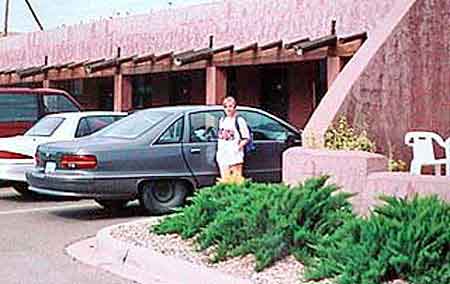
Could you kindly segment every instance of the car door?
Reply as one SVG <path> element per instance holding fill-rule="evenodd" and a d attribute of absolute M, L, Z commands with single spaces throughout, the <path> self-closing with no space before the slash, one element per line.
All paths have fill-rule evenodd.
<path fill-rule="evenodd" d="M 196 179 L 199 186 L 205 186 L 214 184 L 219 175 L 219 171 L 215 160 L 217 145 L 217 131 L 219 118 L 223 116 L 225 112 L 218 110 L 213 111 L 201 111 L 187 114 L 187 122 L 185 128 L 185 143 L 183 143 L 183 148 L 184 156 L 188 165 Z"/>
<path fill-rule="evenodd" d="M 265 113 L 251 110 L 240 110 L 238 114 L 244 117 L 252 132 L 254 143 L 256 149 L 252 152 L 246 154 L 244 169 L 244 175 L 251 178 L 255 181 L 274 182 L 281 182 L 282 153 L 290 144 L 289 140 L 293 137 L 296 141 L 300 139 L 300 134 L 287 126 L 279 120 Z"/>
<path fill-rule="evenodd" d="M 142 169 L 157 176 L 170 179 L 175 178 L 182 178 L 187 177 L 191 178 L 191 173 L 184 160 L 182 150 L 182 143 L 184 127 L 184 117 L 182 116 L 177 119 L 164 130 L 163 130 L 161 135 L 155 139 L 150 148 L 142 152 L 138 151 L 139 157 L 135 158 L 143 165 Z"/>

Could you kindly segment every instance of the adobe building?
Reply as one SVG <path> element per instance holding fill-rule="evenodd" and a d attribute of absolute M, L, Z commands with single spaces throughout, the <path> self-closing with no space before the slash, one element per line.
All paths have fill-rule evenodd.
<path fill-rule="evenodd" d="M 147 14 L 71 26 L 47 31 L 23 34 L 0 39 L 0 86 L 58 87 L 69 91 L 88 109 L 100 109 L 129 110 L 163 105 L 184 104 L 219 104 L 226 95 L 236 96 L 240 104 L 257 106 L 277 115 L 304 129 L 304 141 L 311 146 L 321 146 L 323 135 L 330 124 L 342 115 L 347 116 L 354 127 L 366 129 L 370 137 L 375 140 L 381 153 L 408 160 L 409 150 L 403 144 L 404 133 L 418 129 L 434 131 L 445 137 L 450 136 L 450 56 L 450 2 L 446 0 L 368 0 L 354 1 L 338 0 L 330 1 L 312 0 L 226 0 L 209 4 L 151 12 Z"/>

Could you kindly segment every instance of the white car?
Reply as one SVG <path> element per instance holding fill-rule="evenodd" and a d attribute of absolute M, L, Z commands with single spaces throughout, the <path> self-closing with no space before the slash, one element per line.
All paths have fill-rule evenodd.
<path fill-rule="evenodd" d="M 34 167 L 34 157 L 37 147 L 42 144 L 52 142 L 73 140 L 87 136 L 118 120 L 128 114 L 123 112 L 99 111 L 88 111 L 86 112 L 77 112 L 53 114 L 45 116 L 40 120 L 22 136 L 0 138 L 0 181 L 5 181 L 11 184 L 15 190 L 23 195 L 29 195 L 32 193 L 28 189 L 28 185 L 26 181 L 25 172 Z"/>

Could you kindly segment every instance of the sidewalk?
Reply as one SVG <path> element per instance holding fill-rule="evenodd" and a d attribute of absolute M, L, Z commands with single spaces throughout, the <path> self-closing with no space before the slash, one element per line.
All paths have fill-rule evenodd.
<path fill-rule="evenodd" d="M 100 230 L 94 238 L 87 239 L 73 244 L 66 248 L 68 254 L 81 262 L 107 270 L 122 277 L 136 281 L 143 284 L 251 284 L 250 281 L 234 277 L 209 268 L 199 266 L 177 258 L 160 254 L 148 248 L 138 247 L 133 245 L 113 238 L 110 233 L 115 228 L 124 224 L 120 224 Z M 140 220 L 131 223 L 146 222 Z"/>

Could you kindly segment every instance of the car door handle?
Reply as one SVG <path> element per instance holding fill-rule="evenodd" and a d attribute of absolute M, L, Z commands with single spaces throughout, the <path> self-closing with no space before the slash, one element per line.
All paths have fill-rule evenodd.
<path fill-rule="evenodd" d="M 199 149 L 201 148 L 191 148 L 190 152 L 192 153 L 190 154 L 199 154 L 201 150 Z"/>

